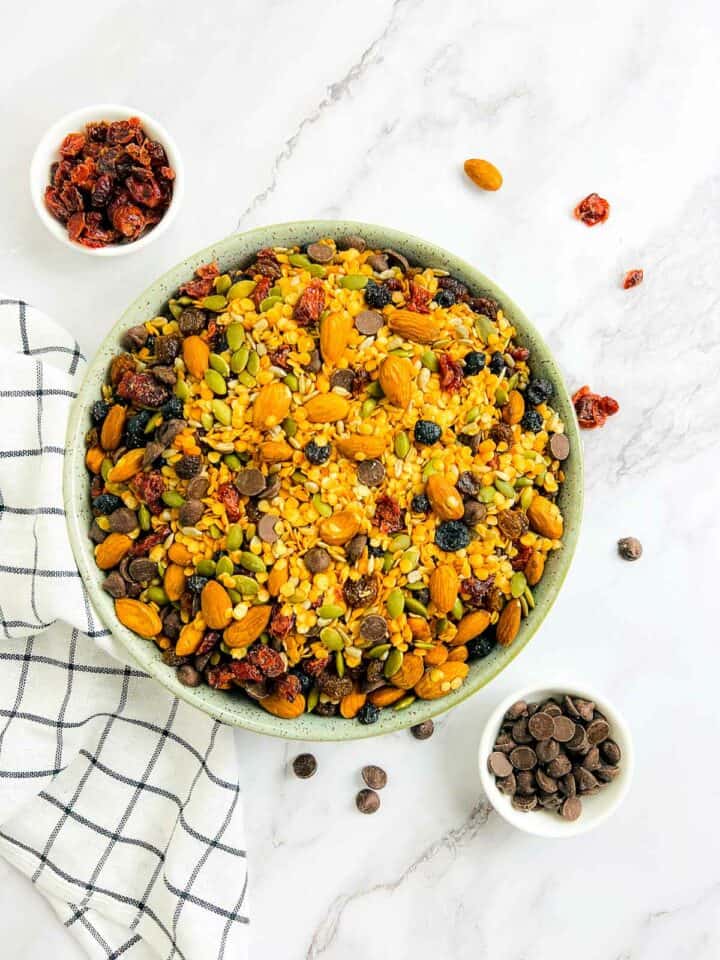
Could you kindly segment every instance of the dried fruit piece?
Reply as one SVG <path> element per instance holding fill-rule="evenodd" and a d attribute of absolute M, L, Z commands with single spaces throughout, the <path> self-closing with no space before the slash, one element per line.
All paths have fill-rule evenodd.
<path fill-rule="evenodd" d="M 525 401 L 523 395 L 517 390 L 511 390 L 508 395 L 507 403 L 502 407 L 502 413 L 503 421 L 509 425 L 519 424 L 525 414 Z"/>
<path fill-rule="evenodd" d="M 461 388 L 463 384 L 463 366 L 459 361 L 455 360 L 447 353 L 442 353 L 439 358 L 439 380 L 441 389 L 451 393 L 458 392 Z"/>
<path fill-rule="evenodd" d="M 430 476 L 427 481 L 426 488 L 427 495 L 435 512 L 441 520 L 458 520 L 464 516 L 464 504 L 461 496 L 455 486 L 441 474 L 437 473 Z"/>
<path fill-rule="evenodd" d="M 121 623 L 129 629 L 141 636 L 148 639 L 156 636 L 161 632 L 162 623 L 158 614 L 153 607 L 136 599 L 126 598 L 120 598 L 115 601 L 115 612 Z"/>
<path fill-rule="evenodd" d="M 623 280 L 623 289 L 630 289 L 642 283 L 644 278 L 644 271 L 641 269 L 633 269 L 625 273 Z"/>
<path fill-rule="evenodd" d="M 298 300 L 293 313 L 294 320 L 300 326 L 306 326 L 317 323 L 325 306 L 325 294 L 322 282 L 318 279 L 314 279 L 303 292 Z"/>
<path fill-rule="evenodd" d="M 406 309 L 419 313 L 426 314 L 430 312 L 429 305 L 433 298 L 433 294 L 414 279 L 410 282 L 408 295 L 406 299 Z"/>
<path fill-rule="evenodd" d="M 128 400 L 139 406 L 147 407 L 155 409 L 161 406 L 167 401 L 169 394 L 167 387 L 162 384 L 151 374 L 147 372 L 128 372 L 124 374 L 117 387 L 117 394 L 124 399 Z"/>
<path fill-rule="evenodd" d="M 273 608 L 269 605 L 259 605 L 251 607 L 247 614 L 242 619 L 232 622 L 224 631 L 223 638 L 227 646 L 234 648 L 246 647 L 253 643 L 267 627 Z"/>
<path fill-rule="evenodd" d="M 385 493 L 377 498 L 375 506 L 374 523 L 383 533 L 395 533 L 403 529 L 403 525 L 402 512 L 399 503 L 392 497 Z"/>
<path fill-rule="evenodd" d="M 362 707 L 364 706 L 367 699 L 367 695 L 360 691 L 354 691 L 342 698 L 340 702 L 340 715 L 346 719 L 351 719 L 356 717 Z"/>
<path fill-rule="evenodd" d="M 409 406 L 412 395 L 412 384 L 414 377 L 414 368 L 408 359 L 389 355 L 382 362 L 379 369 L 379 382 L 387 399 L 396 406 L 405 409 Z"/>
<path fill-rule="evenodd" d="M 232 602 L 225 588 L 218 582 L 210 579 L 203 589 L 201 595 L 201 608 L 204 620 L 210 628 L 219 630 L 223 629 L 229 624 L 232 617 Z"/>
<path fill-rule="evenodd" d="M 603 426 L 608 417 L 618 412 L 619 404 L 612 397 L 599 395 L 591 392 L 589 386 L 585 385 L 578 390 L 572 398 L 579 426 L 584 429 L 592 429 Z"/>
<path fill-rule="evenodd" d="M 433 572 L 430 577 L 429 586 L 431 597 L 438 611 L 442 614 L 448 613 L 457 601 L 460 584 L 459 579 L 454 567 L 449 564 L 440 564 Z"/>
<path fill-rule="evenodd" d="M 574 217 L 579 220 L 589 227 L 605 222 L 608 218 L 610 210 L 610 206 L 607 200 L 601 197 L 596 193 L 592 193 L 587 196 L 574 208 Z"/>
<path fill-rule="evenodd" d="M 510 645 L 515 639 L 519 630 L 522 612 L 521 604 L 519 599 L 512 599 L 505 606 L 501 612 L 496 628 L 496 638 L 499 645 L 505 647 Z"/>
<path fill-rule="evenodd" d="M 333 423 L 346 418 L 349 412 L 349 403 L 347 399 L 335 393 L 328 393 L 324 394 L 318 394 L 306 401 L 303 408 L 308 419 L 312 423 Z"/>
<path fill-rule="evenodd" d="M 489 191 L 496 191 L 502 186 L 503 180 L 501 173 L 493 164 L 486 160 L 480 159 L 467 159 L 464 164 L 464 170 L 467 176 L 478 186 L 482 189 Z"/>

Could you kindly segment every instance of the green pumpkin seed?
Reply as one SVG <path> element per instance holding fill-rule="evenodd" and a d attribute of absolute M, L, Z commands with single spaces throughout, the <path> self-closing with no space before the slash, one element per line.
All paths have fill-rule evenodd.
<path fill-rule="evenodd" d="M 486 343 L 491 335 L 497 333 L 496 327 L 490 319 L 484 315 L 480 314 L 475 317 L 475 324 L 476 330 L 481 339 Z"/>
<path fill-rule="evenodd" d="M 208 529 L 208 533 L 212 539 L 219 540 L 223 536 L 223 532 L 217 525 L 213 523 Z"/>
<path fill-rule="evenodd" d="M 232 416 L 231 408 L 223 401 L 218 399 L 214 399 L 211 405 L 214 416 L 223 426 L 228 426 L 231 424 Z"/>
<path fill-rule="evenodd" d="M 516 372 L 507 382 L 507 387 L 508 391 L 515 389 L 519 380 L 519 376 Z"/>
<path fill-rule="evenodd" d="M 226 537 L 226 548 L 231 551 L 239 549 L 243 541 L 243 532 L 242 527 L 238 524 L 231 524 L 228 529 Z"/>
<path fill-rule="evenodd" d="M 299 382 L 297 377 L 295 374 L 289 373 L 283 378 L 283 382 L 287 385 L 291 392 L 297 392 L 299 389 Z"/>
<path fill-rule="evenodd" d="M 366 653 L 366 656 L 371 659 L 380 659 L 391 649 L 391 645 L 388 642 L 383 644 L 380 644 L 373 647 Z"/>
<path fill-rule="evenodd" d="M 196 563 L 196 572 L 201 575 L 207 577 L 213 577 L 215 573 L 216 565 L 214 561 L 210 559 L 202 559 Z"/>
<path fill-rule="evenodd" d="M 266 568 L 265 564 L 260 557 L 248 551 L 244 551 L 239 554 L 239 558 L 238 562 L 240 566 L 249 571 L 257 573 L 266 573 Z"/>
<path fill-rule="evenodd" d="M 529 586 L 526 585 L 521 600 L 524 598 L 527 604 L 530 609 L 534 609 L 535 605 L 534 596 Z"/>
<path fill-rule="evenodd" d="M 249 354 L 246 370 L 252 377 L 255 377 L 259 371 L 260 367 L 260 358 L 257 352 L 253 351 Z"/>
<path fill-rule="evenodd" d="M 254 377 L 245 370 L 238 375 L 238 381 L 245 386 L 250 389 L 256 386 Z"/>
<path fill-rule="evenodd" d="M 312 501 L 312 505 L 321 516 L 326 518 L 331 516 L 333 511 L 331 506 L 325 503 L 319 493 L 313 496 Z"/>
<path fill-rule="evenodd" d="M 317 616 L 323 619 L 337 619 L 345 612 L 344 607 L 336 604 L 323 604 L 317 611 Z"/>
<path fill-rule="evenodd" d="M 534 496 L 534 492 L 532 486 L 524 489 L 521 495 L 520 500 L 520 505 L 523 510 L 527 510 L 531 503 Z"/>
<path fill-rule="evenodd" d="M 180 494 L 175 491 L 167 491 L 162 494 L 162 501 L 170 508 L 179 508 L 185 503 L 185 499 Z"/>
<path fill-rule="evenodd" d="M 200 416 L 201 423 L 204 429 L 209 432 L 213 429 L 214 423 L 214 419 L 211 413 L 205 412 Z"/>
<path fill-rule="evenodd" d="M 256 285 L 256 282 L 251 280 L 242 280 L 232 284 L 227 293 L 228 300 L 239 299 L 243 299 L 249 297 Z"/>
<path fill-rule="evenodd" d="M 402 652 L 395 647 L 389 654 L 385 662 L 384 671 L 384 675 L 387 680 L 399 671 L 402 665 L 404 657 Z"/>
<path fill-rule="evenodd" d="M 299 470 L 295 470 L 291 476 L 294 482 L 304 485 L 307 481 L 307 478 L 303 472 Z"/>
<path fill-rule="evenodd" d="M 400 568 L 402 573 L 408 573 L 417 568 L 419 561 L 419 552 L 418 548 L 413 547 L 408 549 L 404 552 L 400 562 Z"/>
<path fill-rule="evenodd" d="M 400 432 L 395 436 L 394 443 L 394 451 L 396 456 L 402 459 L 406 457 L 409 452 L 411 445 L 408 435 L 404 432 Z"/>
<path fill-rule="evenodd" d="M 339 651 L 343 649 L 344 641 L 342 636 L 339 631 L 331 627 L 324 627 L 320 633 L 320 641 L 329 651 Z"/>
<path fill-rule="evenodd" d="M 436 635 L 442 635 L 449 625 L 449 620 L 445 617 L 438 619 L 436 626 Z"/>
<path fill-rule="evenodd" d="M 457 620 L 461 619 L 463 615 L 464 610 L 461 598 L 457 597 L 450 612 L 453 617 Z"/>
<path fill-rule="evenodd" d="M 174 390 L 174 394 L 180 399 L 184 402 L 189 398 L 190 393 L 187 384 L 184 380 L 177 380 Z"/>
<path fill-rule="evenodd" d="M 206 383 L 216 395 L 226 395 L 227 391 L 227 385 L 225 380 L 218 371 L 211 368 L 205 372 L 204 379 Z"/>
<path fill-rule="evenodd" d="M 100 473 L 103 480 L 107 482 L 108 475 L 113 466 L 113 463 L 111 459 L 106 457 L 102 461 Z"/>
<path fill-rule="evenodd" d="M 410 694 L 397 701 L 393 706 L 393 711 L 401 711 L 405 709 L 411 705 L 416 699 L 415 695 Z"/>
<path fill-rule="evenodd" d="M 293 266 L 306 269 L 312 264 L 306 254 L 295 253 L 288 256 L 288 262 Z"/>
<path fill-rule="evenodd" d="M 384 392 L 378 380 L 374 380 L 366 387 L 366 391 L 367 395 L 376 399 L 380 399 L 384 396 Z"/>
<path fill-rule="evenodd" d="M 227 591 L 234 606 L 243 601 L 243 597 L 241 593 L 235 588 L 227 587 Z M 237 578 L 235 578 L 236 584 L 237 587 Z"/>
<path fill-rule="evenodd" d="M 507 498 L 510 499 L 514 499 L 515 495 L 514 487 L 506 481 L 500 479 L 496 479 L 494 484 L 497 491 Z"/>
<path fill-rule="evenodd" d="M 252 596 L 256 595 L 259 590 L 259 586 L 257 582 L 250 577 L 243 575 L 237 575 L 235 579 L 236 588 L 239 590 L 243 597 Z"/>
<path fill-rule="evenodd" d="M 216 292 L 222 295 L 226 295 L 231 287 L 232 283 L 230 276 L 227 273 L 214 278 L 214 287 Z"/>
<path fill-rule="evenodd" d="M 436 355 L 431 350 L 426 350 L 421 357 L 421 362 L 422 366 L 435 373 L 439 371 L 439 361 Z"/>
<path fill-rule="evenodd" d="M 170 312 L 174 319 L 178 319 L 182 312 L 183 312 L 183 308 L 181 304 L 179 304 L 177 300 L 171 299 L 168 303 L 168 307 Z"/>
<path fill-rule="evenodd" d="M 427 481 L 433 474 L 437 473 L 439 468 L 436 462 L 430 460 L 423 469 L 422 474 L 422 480 Z"/>
<path fill-rule="evenodd" d="M 466 415 L 465 422 L 467 423 L 471 423 L 477 420 L 480 415 L 480 409 L 477 405 L 468 411 Z"/>
<path fill-rule="evenodd" d="M 318 703 L 320 694 L 318 687 L 313 687 L 310 691 L 307 698 L 306 705 L 306 712 L 310 713 L 314 710 Z"/>
<path fill-rule="evenodd" d="M 387 573 L 391 570 L 394 565 L 396 561 L 396 557 L 390 552 L 385 552 L 382 567 L 383 572 Z"/>
<path fill-rule="evenodd" d="M 410 596 L 405 596 L 405 608 L 409 613 L 414 613 L 427 619 L 429 618 L 429 612 L 425 605 L 414 597 Z"/>
<path fill-rule="evenodd" d="M 290 438 L 294 437 L 296 435 L 298 427 L 296 421 L 292 418 L 288 417 L 283 420 L 281 425 L 287 437 Z"/>
<path fill-rule="evenodd" d="M 141 504 L 138 510 L 138 521 L 140 529 L 144 531 L 149 531 L 151 524 L 151 516 L 149 510 L 145 504 Z"/>
<path fill-rule="evenodd" d="M 404 588 L 412 592 L 423 590 L 427 587 L 427 584 L 420 580 L 415 582 L 406 584 Z"/>
<path fill-rule="evenodd" d="M 228 377 L 230 373 L 230 369 L 224 358 L 220 355 L 212 352 L 209 357 L 209 361 L 210 367 L 218 372 L 224 377 Z"/>
<path fill-rule="evenodd" d="M 498 387 L 495 392 L 495 402 L 497 406 L 504 406 L 508 401 L 508 393 L 506 389 L 502 387 Z"/>
<path fill-rule="evenodd" d="M 510 582 L 511 594 L 513 598 L 518 598 L 523 595 L 524 592 L 527 585 L 526 577 L 522 571 L 517 571 L 512 576 Z"/>
<path fill-rule="evenodd" d="M 232 574 L 234 570 L 234 565 L 231 559 L 227 556 L 223 555 L 218 560 L 216 564 L 216 576 L 219 576 L 223 574 Z"/>
<path fill-rule="evenodd" d="M 342 652 L 338 650 L 335 655 L 335 659 L 336 671 L 339 677 L 343 677 L 345 673 L 345 664 Z"/>
<path fill-rule="evenodd" d="M 225 296 L 219 295 L 211 295 L 204 298 L 201 302 L 201 306 L 205 309 L 215 312 L 221 312 L 227 307 L 227 300 Z"/>
<path fill-rule="evenodd" d="M 405 596 L 399 588 L 395 588 L 390 593 L 386 601 L 386 609 L 389 616 L 393 619 L 398 618 L 403 612 L 405 608 Z"/>
<path fill-rule="evenodd" d="M 162 422 L 163 417 L 161 413 L 157 412 L 151 416 L 149 420 L 144 429 L 144 434 L 148 434 L 154 431 L 157 426 Z"/>
<path fill-rule="evenodd" d="M 527 617 L 529 613 L 529 606 L 526 598 L 524 595 L 519 598 L 522 610 L 523 617 Z"/>
<path fill-rule="evenodd" d="M 354 290 L 360 290 L 365 288 L 369 279 L 365 275 L 352 274 L 339 277 L 339 285 L 345 289 Z"/>
<path fill-rule="evenodd" d="M 318 264 L 310 263 L 307 269 L 311 276 L 319 278 L 324 278 L 327 272 L 324 266 Z"/>
<path fill-rule="evenodd" d="M 282 298 L 278 296 L 267 296 L 260 304 L 260 311 L 264 313 L 268 311 L 277 304 L 282 302 Z"/>
<path fill-rule="evenodd" d="M 391 355 L 403 358 L 409 358 L 413 356 L 413 351 L 403 348 L 396 348 L 389 351 Z"/>
<path fill-rule="evenodd" d="M 532 486 L 532 479 L 525 477 L 521 477 L 515 480 L 514 485 L 515 489 L 526 488 Z"/>
<path fill-rule="evenodd" d="M 362 419 L 364 419 L 371 415 L 375 409 L 377 405 L 377 400 L 373 398 L 366 398 L 361 405 L 360 411 L 360 415 Z"/>
<path fill-rule="evenodd" d="M 487 504 L 493 502 L 495 498 L 496 492 L 495 488 L 491 486 L 481 487 L 478 493 L 478 499 L 483 503 Z"/>
<path fill-rule="evenodd" d="M 245 336 L 245 332 L 242 324 L 237 322 L 229 325 L 226 329 L 226 338 L 230 351 L 233 352 L 241 348 L 244 342 Z"/>
<path fill-rule="evenodd" d="M 405 534 L 398 534 L 390 541 L 390 549 L 394 552 L 407 550 L 411 545 L 411 540 L 409 535 Z"/>
<path fill-rule="evenodd" d="M 159 586 L 151 586 L 146 591 L 146 598 L 150 601 L 162 606 L 166 605 L 169 601 L 169 600 L 163 588 Z"/>
<path fill-rule="evenodd" d="M 238 374 L 244 371 L 248 362 L 249 356 L 249 349 L 246 347 L 239 347 L 232 355 L 230 363 L 231 372 Z"/>
<path fill-rule="evenodd" d="M 435 644 L 428 642 L 414 641 L 414 647 L 427 650 L 435 648 Z"/>
<path fill-rule="evenodd" d="M 239 471 L 242 467 L 242 463 L 238 456 L 234 454 L 227 454 L 223 457 L 223 461 L 231 471 Z"/>

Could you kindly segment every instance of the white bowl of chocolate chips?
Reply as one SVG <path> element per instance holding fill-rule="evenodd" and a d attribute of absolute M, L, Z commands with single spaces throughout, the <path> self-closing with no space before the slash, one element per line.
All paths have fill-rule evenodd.
<path fill-rule="evenodd" d="M 569 684 L 553 687 L 528 687 L 515 692 L 498 704 L 487 721 L 479 745 L 479 767 L 484 792 L 496 811 L 509 823 L 523 831 L 542 837 L 570 837 L 586 832 L 600 825 L 620 806 L 628 790 L 633 773 L 633 750 L 629 729 L 619 713 L 608 701 L 580 685 Z"/>

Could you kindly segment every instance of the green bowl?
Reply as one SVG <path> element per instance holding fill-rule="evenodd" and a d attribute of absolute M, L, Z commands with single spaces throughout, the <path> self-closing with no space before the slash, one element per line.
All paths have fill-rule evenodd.
<path fill-rule="evenodd" d="M 367 738 L 409 727 L 456 706 L 491 681 L 519 654 L 539 627 L 554 602 L 570 566 L 579 533 L 583 499 L 583 475 L 581 443 L 571 401 L 560 372 L 546 344 L 518 307 L 482 273 L 452 254 L 427 241 L 377 225 L 340 221 L 300 221 L 259 228 L 245 233 L 233 235 L 190 256 L 160 278 L 129 306 L 104 340 L 87 373 L 71 413 L 67 437 L 64 476 L 64 498 L 70 538 L 76 562 L 99 617 L 142 669 L 157 679 L 167 690 L 218 720 L 260 733 L 289 739 L 327 741 Z M 121 334 L 128 328 L 159 314 L 167 301 L 200 264 L 217 259 L 222 272 L 245 262 L 261 247 L 302 245 L 324 236 L 338 237 L 349 234 L 361 234 L 372 247 L 396 249 L 414 263 L 446 270 L 469 285 L 474 294 L 495 298 L 517 329 L 519 341 L 530 349 L 533 373 L 549 378 L 555 386 L 554 406 L 563 417 L 572 452 L 565 466 L 566 479 L 558 499 L 565 519 L 564 548 L 550 556 L 541 583 L 535 588 L 535 605 L 511 647 L 496 650 L 488 657 L 471 665 L 469 675 L 461 689 L 436 701 L 416 701 L 404 711 L 383 710 L 377 723 L 366 726 L 354 720 L 306 715 L 291 721 L 274 717 L 246 698 L 206 687 L 188 688 L 178 682 L 174 669 L 164 664 L 158 649 L 120 624 L 114 612 L 113 601 L 101 588 L 102 572 L 96 567 L 87 531 L 92 520 L 89 503 L 87 474 L 84 464 L 84 436 L 90 425 L 89 411 L 103 384 L 110 360 L 117 351 Z"/>

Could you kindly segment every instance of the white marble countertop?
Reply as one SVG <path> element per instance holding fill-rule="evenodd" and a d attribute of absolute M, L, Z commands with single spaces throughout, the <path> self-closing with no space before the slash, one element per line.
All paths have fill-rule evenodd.
<path fill-rule="evenodd" d="M 528 649 L 493 684 L 443 719 L 428 743 L 402 733 L 371 742 L 317 746 L 320 769 L 313 781 L 298 781 L 286 772 L 296 746 L 243 733 L 237 735 L 250 838 L 255 960 L 375 958 L 537 960 L 576 955 L 588 960 L 703 960 L 720 956 L 720 835 L 712 821 L 720 795 L 720 765 L 716 762 L 718 643 L 718 423 L 720 388 L 717 322 L 719 158 L 717 8 L 710 0 L 498 3 L 466 0 L 366 0 L 362 3 L 123 3 L 14 5 L 4 15 L 0 51 L 4 84 L 0 93 L 0 287 L 32 300 L 73 330 L 88 355 L 134 295 L 183 256 L 239 228 L 295 218 L 344 216 L 385 223 L 432 239 L 474 262 L 522 305 L 555 350 L 571 389 L 585 383 L 619 398 L 621 413 L 586 438 L 586 510 L 578 554 L 555 608 Z M 528 838 L 489 813 L 479 790 L 475 753 L 483 718 L 501 696 L 535 678 L 579 677 L 616 700 L 633 728 L 637 755 L 635 787 L 616 817 L 594 833 L 564 843 Z M 186 205 L 169 233 L 140 255 L 103 263 L 64 249 L 39 224 L 27 194 L 27 168 L 34 144 L 46 126 L 69 109 L 94 101 L 127 102 L 161 118 L 180 143 L 187 169 Z M 27 883 L 0 862 L 2 953 L 11 960 L 77 960 L 80 952 Z M 378 815 L 364 818 L 353 809 L 361 765 L 382 764 L 390 777 Z M 462 160 L 479 155 L 496 161 L 506 179 L 499 194 L 482 194 L 462 177 Z M 608 224 L 589 231 L 570 217 L 573 204 L 594 189 L 611 200 Z M 646 554 L 633 566 L 617 559 L 615 541 L 629 533 L 642 539 Z M 644 267 L 645 284 L 627 293 L 619 287 L 625 270 Z"/>

